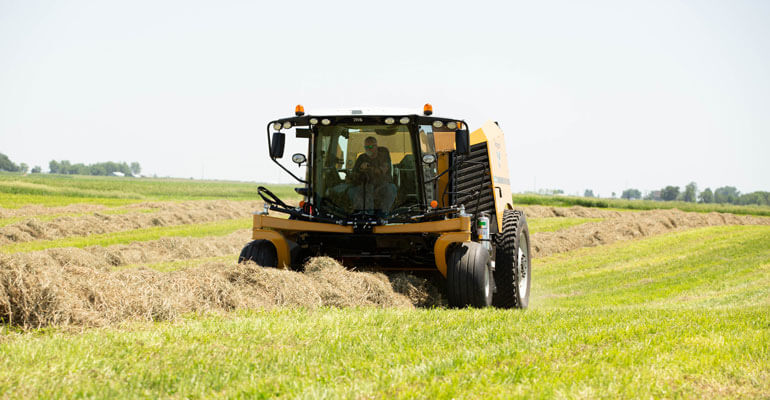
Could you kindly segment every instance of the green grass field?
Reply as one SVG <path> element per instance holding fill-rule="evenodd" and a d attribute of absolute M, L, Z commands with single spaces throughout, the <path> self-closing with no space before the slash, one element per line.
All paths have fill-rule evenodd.
<path fill-rule="evenodd" d="M 710 204 L 692 203 L 680 201 L 667 201 L 633 200 L 597 198 L 589 198 L 574 196 L 552 196 L 532 194 L 513 194 L 513 201 L 515 205 L 541 205 L 562 207 L 577 206 L 612 209 L 631 210 L 678 209 L 683 211 L 700 212 L 717 212 L 747 215 L 770 216 L 770 206 L 718 204 Z"/>
<path fill-rule="evenodd" d="M 767 398 L 770 390 L 770 226 L 737 226 L 705 228 L 595 248 L 583 249 L 535 261 L 533 272 L 533 299 L 529 310 L 363 309 L 282 309 L 271 311 L 241 311 L 224 315 L 189 316 L 172 323 L 137 323 L 76 333 L 61 331 L 54 328 L 23 333 L 8 328 L 0 341 L 0 397 L 216 397 L 389 398 L 551 398 L 555 397 L 580 398 Z"/>
<path fill-rule="evenodd" d="M 76 217 L 88 215 L 92 213 L 56 213 L 52 214 L 39 215 L 32 217 L 16 217 L 0 218 L 0 227 L 5 226 L 33 218 L 41 222 L 50 221 L 62 217 Z M 158 209 L 144 208 L 135 208 L 129 209 L 125 208 L 121 209 L 109 209 L 101 211 L 100 213 L 106 215 L 118 215 L 132 213 L 154 213 L 158 211 Z"/>
<path fill-rule="evenodd" d="M 114 207 L 146 201 L 192 200 L 203 199 L 260 200 L 257 191 L 258 183 L 227 181 L 213 181 L 166 178 L 135 178 L 42 174 L 21 175 L 16 173 L 0 172 L 0 207 L 17 208 L 27 204 L 37 204 L 47 206 L 59 206 L 78 203 L 91 204 L 101 204 Z M 633 200 L 589 198 L 570 196 L 550 196 L 530 194 L 513 194 L 514 205 L 580 206 L 626 210 L 642 210 L 678 208 L 683 211 L 706 212 L 725 212 L 750 215 L 770 216 L 770 207 L 756 206 L 740 206 L 725 204 L 703 204 L 683 202 L 660 202 L 641 200 Z M 298 195 L 292 190 L 300 184 L 262 184 L 284 199 L 297 199 Z"/>
<path fill-rule="evenodd" d="M 169 226 L 138 229 L 85 236 L 73 236 L 61 239 L 49 240 L 39 240 L 28 242 L 14 243 L 0 247 L 0 252 L 7 253 L 14 253 L 27 252 L 52 248 L 70 247 L 81 248 L 89 246 L 105 246 L 155 240 L 165 237 L 193 237 L 222 236 L 236 231 L 240 229 L 248 229 L 252 227 L 252 217 L 242 218 L 190 225 Z"/>
<path fill-rule="evenodd" d="M 0 173 L 0 207 L 17 208 L 27 204 L 36 204 L 48 206 L 59 206 L 80 203 L 101 204 L 111 206 L 118 206 L 146 201 L 217 199 L 242 200 L 261 200 L 257 192 L 259 184 L 255 183 L 226 181 L 208 181 L 162 178 L 133 178 L 38 174 L 24 176 L 8 173 Z M 281 198 L 290 199 L 299 197 L 292 189 L 297 185 L 266 185 Z"/>
<path fill-rule="evenodd" d="M 770 226 L 724 226 L 688 230 L 645 239 L 571 251 L 533 261 L 532 299 L 528 310 L 319 308 L 312 309 L 239 310 L 221 314 L 189 315 L 171 322 L 131 323 L 79 331 L 54 326 L 30 331 L 0 323 L 0 398 L 86 397 L 91 398 L 275 398 L 693 398 L 770 398 Z M 114 208 L 102 212 L 123 213 L 122 205 L 139 202 L 208 199 L 257 200 L 256 184 L 159 179 L 0 174 L 0 207 L 18 207 L 33 203 L 51 206 L 81 203 L 103 204 Z M 5 254 L 57 247 L 124 244 L 170 236 L 196 237 L 217 236 L 250 227 L 251 217 L 192 225 L 148 228 L 106 234 L 13 244 L 0 249 Z M 560 231 L 576 225 L 601 221 L 597 218 L 532 218 L 528 220 L 532 233 Z M 632 210 L 668 206 L 704 212 L 716 210 L 711 205 L 611 201 L 584 206 Z M 166 272 L 212 262 L 232 262 L 236 255 L 182 260 L 167 260 L 143 266 Z M 574 205 L 560 197 L 514 195 L 515 204 Z M 766 209 L 729 206 L 721 211 L 765 215 Z M 272 185 L 280 197 L 296 198 L 291 185 Z M 13 217 L 0 220 L 0 225 L 18 222 Z M 64 216 L 56 213 L 35 218 Z"/>
<path fill-rule="evenodd" d="M 132 264 L 115 267 L 115 269 L 125 269 L 141 267 L 149 268 L 161 272 L 169 272 L 194 267 L 213 262 L 231 262 L 238 259 L 239 253 L 235 253 L 225 256 L 216 256 L 201 258 L 159 262 L 147 264 Z"/>
<path fill-rule="evenodd" d="M 586 223 L 603 221 L 603 218 L 590 218 L 568 217 L 550 217 L 548 218 L 529 218 L 527 221 L 530 233 L 532 234 L 540 232 L 552 232 L 568 228 L 572 226 L 580 225 Z"/>

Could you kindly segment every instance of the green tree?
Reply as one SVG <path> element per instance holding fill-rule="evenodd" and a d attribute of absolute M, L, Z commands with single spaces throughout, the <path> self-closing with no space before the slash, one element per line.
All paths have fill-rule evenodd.
<path fill-rule="evenodd" d="M 700 193 L 698 197 L 699 197 L 701 203 L 713 203 L 714 201 L 713 193 L 711 189 L 710 188 L 706 188 L 705 190 Z"/>
<path fill-rule="evenodd" d="M 137 174 L 141 168 L 137 162 L 130 165 L 126 162 L 116 162 L 110 161 L 91 164 L 78 163 L 74 164 L 67 160 L 63 160 L 59 161 L 51 160 L 49 164 L 50 173 L 69 174 L 107 176 L 112 175 L 116 172 L 119 172 L 126 176 L 131 176 L 135 169 Z"/>
<path fill-rule="evenodd" d="M 25 174 L 28 172 L 29 168 L 28 164 L 22 162 L 22 163 L 19 164 L 19 170 L 20 172 Z"/>
<path fill-rule="evenodd" d="M 740 195 L 738 200 L 738 204 L 745 205 L 766 205 L 770 204 L 770 192 L 756 191 L 758 192 L 754 192 Z"/>
<path fill-rule="evenodd" d="M 679 194 L 680 190 L 678 186 L 667 186 L 661 190 L 661 199 L 665 201 L 671 201 L 676 200 Z"/>
<path fill-rule="evenodd" d="M 739 191 L 735 187 L 727 186 L 722 187 L 718 188 L 714 191 L 714 203 L 724 204 L 725 203 L 736 204 L 740 195 Z"/>
<path fill-rule="evenodd" d="M 72 167 L 71 163 L 67 160 L 61 160 L 59 164 L 60 168 L 59 169 L 59 173 L 64 174 L 71 174 Z"/>
<path fill-rule="evenodd" d="M 19 171 L 19 166 L 18 166 L 14 163 L 4 154 L 0 153 L 0 171 L 17 172 Z"/>
<path fill-rule="evenodd" d="M 590 189 L 586 189 L 584 193 L 584 197 L 595 197 L 595 196 L 592 190 Z"/>
<path fill-rule="evenodd" d="M 685 190 L 683 196 L 683 200 L 686 202 L 696 202 L 697 186 L 695 182 L 690 182 L 690 183 L 686 185 Z"/>
<path fill-rule="evenodd" d="M 42 168 L 39 166 L 34 166 L 31 170 L 30 172 L 33 173 L 40 173 L 42 172 Z"/>
<path fill-rule="evenodd" d="M 103 163 L 99 164 L 97 164 L 87 167 L 90 175 L 98 175 L 103 176 L 108 175 L 107 170 L 107 166 Z"/>
<path fill-rule="evenodd" d="M 132 175 L 136 176 L 140 174 L 141 170 L 141 167 L 139 163 L 137 162 L 132 162 L 130 166 L 130 168 Z"/>
<path fill-rule="evenodd" d="M 635 189 L 627 189 L 622 192 L 621 198 L 630 200 L 633 199 L 640 199 L 641 197 L 641 193 L 639 190 Z"/>
<path fill-rule="evenodd" d="M 90 168 L 85 165 L 86 164 L 81 163 L 77 163 L 72 165 L 68 167 L 69 174 L 80 175 L 89 175 L 90 173 Z"/>

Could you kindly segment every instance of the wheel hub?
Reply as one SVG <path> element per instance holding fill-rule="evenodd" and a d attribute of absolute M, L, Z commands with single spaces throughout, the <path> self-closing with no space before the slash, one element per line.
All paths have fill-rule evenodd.
<path fill-rule="evenodd" d="M 518 250 L 517 264 L 519 279 L 518 283 L 518 287 L 519 297 L 522 298 L 526 297 L 528 289 L 527 271 L 528 255 L 525 251 L 527 245 L 526 240 L 520 242 Z"/>

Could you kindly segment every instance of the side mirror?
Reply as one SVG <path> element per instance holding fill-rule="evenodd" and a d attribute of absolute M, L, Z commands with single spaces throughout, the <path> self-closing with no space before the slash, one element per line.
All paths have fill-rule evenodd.
<path fill-rule="evenodd" d="M 270 149 L 270 157 L 275 159 L 282 158 L 284 152 L 285 142 L 285 133 L 281 132 L 273 132 L 272 137 Z"/>
<path fill-rule="evenodd" d="M 305 155 L 301 153 L 296 153 L 292 155 L 292 161 L 300 166 L 307 161 L 307 159 Z"/>
<path fill-rule="evenodd" d="M 455 149 L 458 154 L 467 155 L 470 153 L 470 141 L 469 134 L 468 130 L 455 130 Z"/>

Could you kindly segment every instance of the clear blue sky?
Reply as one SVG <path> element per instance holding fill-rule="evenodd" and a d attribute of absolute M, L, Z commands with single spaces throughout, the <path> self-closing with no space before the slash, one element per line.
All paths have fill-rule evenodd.
<path fill-rule="evenodd" d="M 47 168 L 49 159 L 67 159 L 73 162 L 140 161 L 146 174 L 276 182 L 291 180 L 267 159 L 264 124 L 271 119 L 292 114 L 295 103 L 304 104 L 307 110 L 345 106 L 409 107 L 418 112 L 426 101 L 433 104 L 437 114 L 467 119 L 473 128 L 488 119 L 498 120 L 506 134 L 515 192 L 547 187 L 582 193 L 587 187 L 605 196 L 631 186 L 646 190 L 696 181 L 700 188 L 733 185 L 743 192 L 770 189 L 770 1 L 432 2 L 305 2 L 93 1 L 49 2 L 0 0 L 0 150 L 16 161 Z"/>

